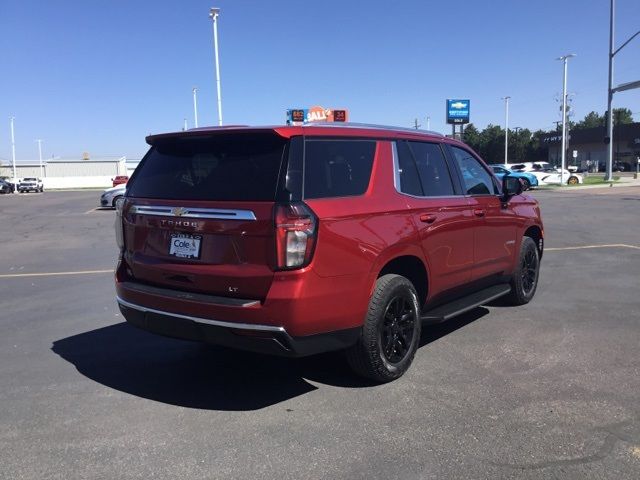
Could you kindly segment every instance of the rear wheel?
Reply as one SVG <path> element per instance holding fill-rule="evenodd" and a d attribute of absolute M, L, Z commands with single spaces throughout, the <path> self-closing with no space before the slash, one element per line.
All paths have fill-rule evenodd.
<path fill-rule="evenodd" d="M 421 330 L 420 309 L 415 288 L 409 280 L 399 275 L 389 274 L 378 278 L 365 320 L 360 338 L 356 344 L 347 351 L 347 358 L 350 365 L 357 374 L 382 383 L 394 380 L 403 375 L 412 363 L 419 343 Z"/>
<path fill-rule="evenodd" d="M 511 280 L 511 292 L 506 298 L 512 305 L 522 305 L 527 303 L 534 297 L 537 287 L 539 275 L 540 258 L 538 249 L 535 242 L 532 238 L 524 236 L 522 240 L 519 257 L 518 264 Z"/>
<path fill-rule="evenodd" d="M 578 177 L 572 176 L 568 178 L 568 184 L 573 185 L 575 185 L 579 183 Z"/>

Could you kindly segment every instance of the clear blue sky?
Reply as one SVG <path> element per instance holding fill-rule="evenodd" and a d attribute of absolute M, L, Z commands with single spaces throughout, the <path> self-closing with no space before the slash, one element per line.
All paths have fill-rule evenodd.
<path fill-rule="evenodd" d="M 561 53 L 577 53 L 569 67 L 569 91 L 573 93 L 576 120 L 592 110 L 604 112 L 606 103 L 609 0 L 468 1 L 307 1 L 191 0 L 187 1 L 97 0 L 0 0 L 0 160 L 11 159 L 9 117 L 15 116 L 17 160 L 37 159 L 36 138 L 43 138 L 43 157 L 79 158 L 84 150 L 94 157 L 119 154 L 138 159 L 146 152 L 146 134 L 181 129 L 184 117 L 193 126 L 191 87 L 198 86 L 200 125 L 217 123 L 210 6 L 222 7 L 219 27 L 224 123 L 249 125 L 283 123 L 286 108 L 318 105 L 349 108 L 352 121 L 410 126 L 416 116 L 424 125 L 429 114 L 432 129 L 449 132 L 444 120 L 445 98 L 470 98 L 472 122 L 481 128 L 490 123 L 504 125 L 504 95 L 511 95 L 510 126 L 550 129 L 560 117 L 557 104 L 562 85 Z M 640 37 L 636 39 L 617 56 L 615 84 L 640 79 Z M 617 0 L 617 45 L 640 28 L 640 1 Z M 640 89 L 615 95 L 615 107 L 629 107 L 640 121 Z"/>

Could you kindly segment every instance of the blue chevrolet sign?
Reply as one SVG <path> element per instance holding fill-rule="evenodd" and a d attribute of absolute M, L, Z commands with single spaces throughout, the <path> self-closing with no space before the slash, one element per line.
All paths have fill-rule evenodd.
<path fill-rule="evenodd" d="M 447 124 L 464 124 L 469 123 L 470 113 L 470 100 L 466 99 L 447 99 L 446 103 L 447 109 Z"/>

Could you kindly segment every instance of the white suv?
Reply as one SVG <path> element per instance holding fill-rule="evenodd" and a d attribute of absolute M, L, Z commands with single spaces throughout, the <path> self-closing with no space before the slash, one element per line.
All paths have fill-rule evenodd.
<path fill-rule="evenodd" d="M 18 184 L 18 191 L 21 193 L 30 191 L 39 192 L 43 192 L 43 183 L 41 179 L 33 177 L 28 177 L 22 179 Z"/>

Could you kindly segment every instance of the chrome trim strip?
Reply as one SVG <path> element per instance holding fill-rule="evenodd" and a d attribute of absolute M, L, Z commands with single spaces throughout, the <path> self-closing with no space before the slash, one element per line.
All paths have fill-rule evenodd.
<path fill-rule="evenodd" d="M 184 218 L 215 219 L 241 220 L 248 221 L 253 221 L 257 220 L 254 212 L 249 210 L 221 209 L 205 208 L 183 207 L 162 206 L 140 205 L 134 205 L 131 209 L 131 213 L 135 214 L 157 216 L 164 216 Z M 180 208 L 182 211 L 180 215 L 175 215 L 173 211 Z"/>
<path fill-rule="evenodd" d="M 192 321 L 198 323 L 228 328 L 246 330 L 281 332 L 286 333 L 286 330 L 282 327 L 255 324 L 239 323 L 228 322 L 197 317 L 168 312 L 154 309 L 127 302 L 116 295 L 117 302 L 122 305 L 145 313 L 152 313 L 179 318 Z"/>

